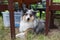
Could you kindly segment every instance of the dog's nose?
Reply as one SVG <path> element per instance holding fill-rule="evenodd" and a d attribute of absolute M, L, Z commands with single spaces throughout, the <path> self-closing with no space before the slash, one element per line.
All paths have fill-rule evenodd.
<path fill-rule="evenodd" d="M 26 19 L 29 21 L 30 19 L 31 18 Z"/>

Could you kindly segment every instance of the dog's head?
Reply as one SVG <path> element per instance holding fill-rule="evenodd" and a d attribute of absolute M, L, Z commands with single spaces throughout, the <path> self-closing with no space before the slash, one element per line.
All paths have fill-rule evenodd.
<path fill-rule="evenodd" d="M 31 10 L 27 10 L 24 14 L 23 13 L 22 20 L 29 22 L 33 22 L 34 21 L 34 17 L 33 10 L 29 9 Z"/>

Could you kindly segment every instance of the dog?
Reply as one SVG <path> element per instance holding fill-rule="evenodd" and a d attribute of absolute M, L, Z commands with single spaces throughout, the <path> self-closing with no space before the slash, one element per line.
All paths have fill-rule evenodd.
<path fill-rule="evenodd" d="M 35 26 L 34 22 L 34 18 L 35 19 L 33 14 L 33 10 L 29 9 L 31 10 L 27 10 L 26 13 L 25 12 L 21 18 L 19 30 L 20 33 L 15 36 L 17 37 L 21 37 L 19 38 L 23 37 L 27 37 L 26 36 L 28 32 L 28 31 L 33 30 L 34 26 Z"/>
<path fill-rule="evenodd" d="M 16 35 L 16 37 L 25 38 L 26 38 L 28 31 L 32 30 L 37 33 L 39 33 L 41 28 L 43 29 L 44 27 L 45 26 L 42 27 L 42 25 L 44 25 L 42 21 L 41 23 L 40 20 L 36 19 L 34 14 L 32 13 L 35 12 L 31 9 L 29 10 L 27 10 L 26 13 L 23 14 L 21 18 L 19 30 L 20 33 Z"/>

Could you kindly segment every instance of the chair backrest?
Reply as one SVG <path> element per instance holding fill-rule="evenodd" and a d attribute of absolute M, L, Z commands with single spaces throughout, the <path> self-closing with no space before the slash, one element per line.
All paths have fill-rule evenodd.
<path fill-rule="evenodd" d="M 27 8 L 30 4 L 35 3 L 36 3 L 40 0 L 14 0 L 14 2 L 18 2 L 19 4 L 20 9 L 21 8 L 23 3 L 25 3 L 27 6 Z M 8 9 L 8 5 L 4 5 L 1 3 L 0 6 L 0 11 L 7 10 Z M 0 0 L 0 2 L 2 2 L 4 1 L 2 0 Z M 1 6 L 1 4 L 2 4 L 2 5 Z M 2 8 L 1 9 L 1 7 L 2 7 Z"/>
<path fill-rule="evenodd" d="M 8 10 L 8 5 L 0 5 L 0 11 Z"/>
<path fill-rule="evenodd" d="M 49 1 L 46 0 L 46 7 L 49 7 L 50 10 L 60 10 L 60 0 L 47 0 Z"/>
<path fill-rule="evenodd" d="M 8 9 L 8 5 L 5 5 L 3 2 L 3 0 L 0 0 L 0 11 L 3 11 Z"/>
<path fill-rule="evenodd" d="M 46 0 L 49 6 L 50 4 L 50 6 L 53 5 L 60 5 L 60 0 L 47 0 L 49 1 Z"/>
<path fill-rule="evenodd" d="M 35 3 L 36 3 L 40 0 L 17 0 L 15 1 L 19 2 L 19 6 L 21 7 L 24 2 L 27 6 L 27 8 L 30 4 Z"/>

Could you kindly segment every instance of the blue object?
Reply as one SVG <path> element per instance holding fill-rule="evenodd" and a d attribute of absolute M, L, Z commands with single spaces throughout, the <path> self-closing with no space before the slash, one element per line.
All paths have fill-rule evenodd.
<path fill-rule="evenodd" d="M 15 24 L 15 27 L 18 28 L 20 24 Z"/>
<path fill-rule="evenodd" d="M 23 11 L 16 11 L 18 12 L 14 11 L 14 22 L 15 20 L 14 24 L 15 22 L 15 27 L 19 27 L 20 25 L 20 19 L 23 13 Z M 10 19 L 9 12 L 2 12 L 4 24 L 5 27 L 9 27 L 10 25 Z"/>

